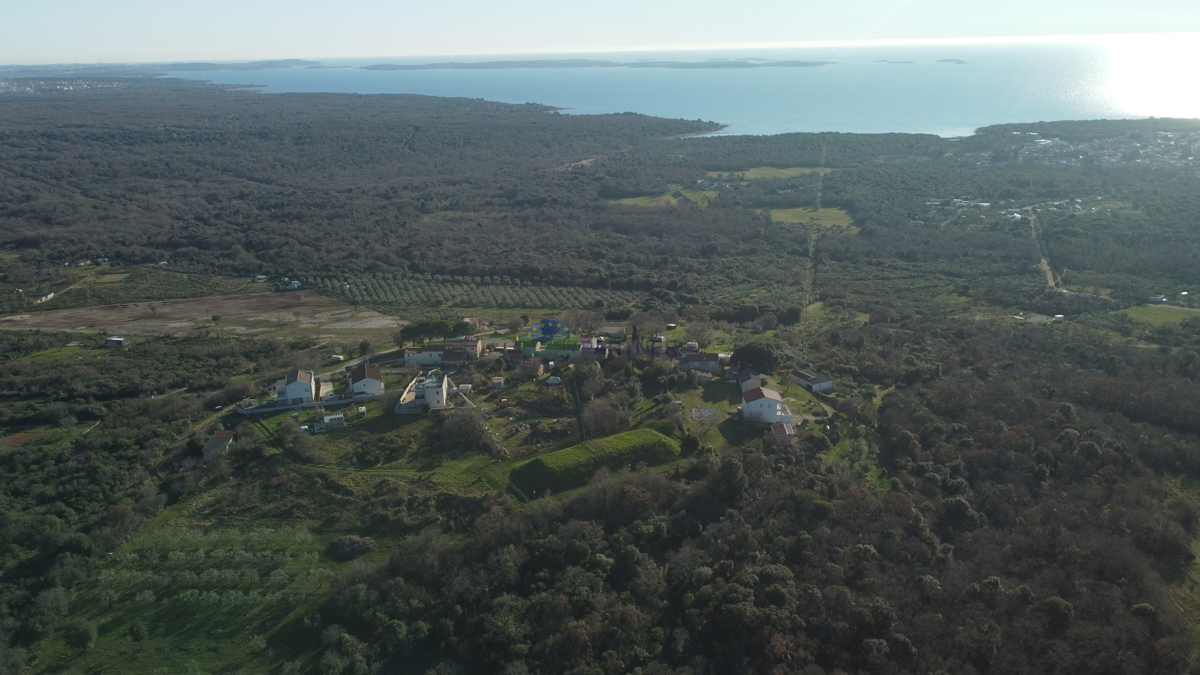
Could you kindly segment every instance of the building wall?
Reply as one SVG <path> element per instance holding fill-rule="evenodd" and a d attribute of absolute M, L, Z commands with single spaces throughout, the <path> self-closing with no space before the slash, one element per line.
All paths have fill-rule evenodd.
<path fill-rule="evenodd" d="M 768 398 L 763 398 L 752 402 L 744 403 L 742 407 L 743 414 L 748 418 L 767 423 L 781 422 L 786 423 L 791 423 L 792 417 L 790 410 L 786 405 Z"/>
<path fill-rule="evenodd" d="M 483 344 L 481 340 L 472 339 L 460 341 L 452 340 L 446 340 L 444 344 L 449 348 L 461 349 L 466 352 L 466 355 L 469 360 L 473 360 L 477 359 L 481 356 L 483 348 Z"/>
<path fill-rule="evenodd" d="M 381 381 L 367 378 L 351 384 L 351 392 L 354 394 L 369 395 L 378 395 L 382 394 L 384 390 L 384 386 Z"/>
<path fill-rule="evenodd" d="M 314 394 L 312 386 L 309 383 L 297 381 L 290 384 L 286 385 L 284 399 L 291 403 L 309 403 L 313 402 Z"/>
<path fill-rule="evenodd" d="M 432 408 L 440 408 L 445 407 L 448 393 L 448 378 L 442 378 L 440 386 L 432 387 L 426 387 L 425 392 L 426 403 Z"/>
<path fill-rule="evenodd" d="M 423 351 L 422 352 L 410 353 L 405 353 L 405 363 L 416 366 L 440 365 L 443 361 L 443 351 L 431 351 L 427 352 Z"/>

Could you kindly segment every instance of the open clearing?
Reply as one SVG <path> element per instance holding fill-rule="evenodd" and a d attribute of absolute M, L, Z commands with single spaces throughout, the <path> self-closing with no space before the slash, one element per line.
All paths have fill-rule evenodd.
<path fill-rule="evenodd" d="M 1152 325 L 1161 326 L 1178 324 L 1190 318 L 1200 317 L 1200 309 L 1195 309 L 1163 305 L 1144 305 L 1129 308 L 1116 313 L 1125 315 L 1134 320 Z"/>
<path fill-rule="evenodd" d="M 34 432 L 19 432 L 0 439 L 0 451 L 2 451 L 20 447 L 29 443 L 37 441 L 50 434 Z"/>
<path fill-rule="evenodd" d="M 709 205 L 709 199 L 718 196 L 719 191 L 704 191 L 686 190 L 673 185 L 670 190 L 660 195 L 644 196 L 616 200 L 612 203 L 636 206 L 676 206 L 682 201 L 689 201 L 705 208 Z"/>
<path fill-rule="evenodd" d="M 770 213 L 773 221 L 787 223 L 805 223 L 814 222 L 823 226 L 836 227 L 851 227 L 853 223 L 852 219 L 844 210 L 835 208 L 823 208 L 819 210 L 807 207 L 789 209 L 772 209 Z"/>
<path fill-rule="evenodd" d="M 714 178 L 748 180 L 767 178 L 787 178 L 814 173 L 824 175 L 833 171 L 835 169 L 824 167 L 789 167 L 785 168 L 769 167 L 756 167 L 738 172 L 707 172 L 708 176 Z"/>
<path fill-rule="evenodd" d="M 300 291 L 283 293 L 266 293 L 209 297 L 51 310 L 0 317 L 0 328 L 26 330 L 30 329 L 140 333 L 178 333 L 199 328 L 212 328 L 218 325 L 213 320 L 214 315 L 221 318 L 220 327 L 231 332 L 253 334 L 275 329 L 285 324 L 306 327 L 329 321 L 347 321 L 352 319 L 352 309 L 344 303 L 317 293 Z M 362 320 L 381 315 L 361 310 L 355 318 Z"/>

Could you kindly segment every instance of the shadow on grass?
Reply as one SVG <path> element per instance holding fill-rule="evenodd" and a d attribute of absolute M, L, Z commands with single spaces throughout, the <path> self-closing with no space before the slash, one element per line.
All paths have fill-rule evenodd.
<path fill-rule="evenodd" d="M 735 384 L 723 382 L 715 382 L 710 384 L 704 385 L 702 399 L 704 402 L 717 404 L 722 403 L 732 406 L 736 406 L 741 404 L 741 396 L 739 388 Z"/>

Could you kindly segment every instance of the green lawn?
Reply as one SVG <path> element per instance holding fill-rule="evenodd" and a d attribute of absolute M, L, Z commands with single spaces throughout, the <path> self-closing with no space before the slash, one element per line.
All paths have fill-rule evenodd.
<path fill-rule="evenodd" d="M 641 428 L 586 442 L 561 450 L 539 456 L 515 467 L 509 473 L 509 479 L 529 499 L 550 491 L 558 493 L 585 485 L 599 469 L 606 467 L 615 470 L 645 462 L 649 466 L 661 465 L 677 458 L 680 450 L 677 442 L 651 429 Z"/>
<path fill-rule="evenodd" d="M 788 167 L 784 168 L 772 167 L 757 167 L 738 172 L 706 172 L 710 178 L 728 179 L 751 180 L 765 178 L 789 178 L 814 173 L 824 175 L 834 171 L 834 169 L 825 167 Z"/>
<path fill-rule="evenodd" d="M 675 206 L 685 199 L 703 207 L 708 207 L 710 199 L 717 196 L 720 192 L 714 191 L 700 191 L 684 189 L 678 186 L 672 186 L 669 190 L 660 195 L 644 196 L 614 200 L 614 203 L 635 206 Z"/>
<path fill-rule="evenodd" d="M 772 209 L 770 213 L 773 221 L 787 223 L 815 223 L 822 226 L 831 227 L 853 227 L 853 220 L 844 210 L 835 208 L 823 208 L 818 210 L 808 207 L 800 207 L 791 209 Z"/>
<path fill-rule="evenodd" d="M 1163 305 L 1140 305 L 1116 312 L 1118 314 L 1123 314 L 1134 320 L 1144 323 L 1158 326 L 1173 325 L 1190 318 L 1200 317 L 1200 309 L 1194 309 Z"/>

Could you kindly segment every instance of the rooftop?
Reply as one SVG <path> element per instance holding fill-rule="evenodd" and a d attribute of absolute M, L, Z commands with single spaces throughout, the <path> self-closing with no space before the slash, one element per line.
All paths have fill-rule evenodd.
<path fill-rule="evenodd" d="M 382 372 L 380 366 L 372 364 L 363 363 L 359 363 L 351 370 L 350 379 L 351 383 L 356 383 L 368 379 L 382 381 Z"/>
<path fill-rule="evenodd" d="M 288 374 L 286 380 L 286 384 L 291 384 L 297 382 L 301 382 L 309 384 L 312 384 L 313 380 L 313 375 L 312 371 L 302 370 L 297 370 Z"/>
<path fill-rule="evenodd" d="M 782 402 L 782 398 L 779 392 L 772 390 L 760 387 L 744 392 L 743 398 L 746 403 L 765 398 Z"/>

